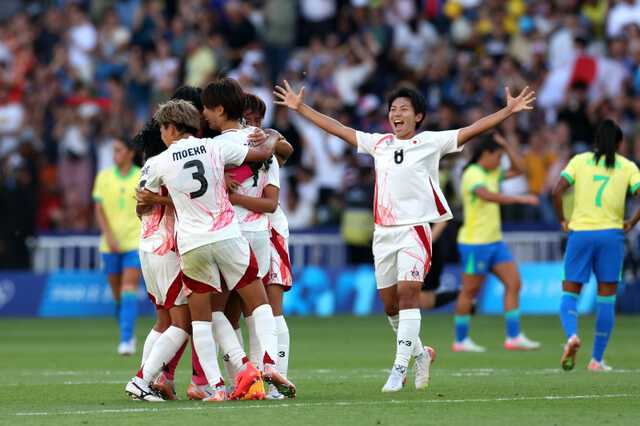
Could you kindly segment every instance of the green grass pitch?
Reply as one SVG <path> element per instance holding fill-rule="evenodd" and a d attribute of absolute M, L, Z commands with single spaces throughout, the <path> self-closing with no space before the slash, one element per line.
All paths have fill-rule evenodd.
<path fill-rule="evenodd" d="M 593 332 L 593 317 L 580 318 L 583 342 L 575 372 L 560 372 L 559 363 L 563 338 L 557 317 L 528 317 L 523 320 L 524 329 L 530 337 L 544 343 L 541 350 L 529 353 L 511 353 L 502 349 L 503 323 L 501 317 L 475 317 L 471 329 L 474 340 L 490 348 L 486 354 L 455 354 L 451 352 L 452 318 L 447 315 L 424 315 L 422 325 L 422 339 L 437 348 L 438 356 L 433 368 L 431 385 L 426 391 L 416 392 L 410 379 L 403 392 L 383 395 L 380 391 L 393 360 L 394 340 L 385 317 L 289 318 L 292 341 L 290 377 L 298 386 L 299 396 L 296 400 L 250 402 L 236 401 L 219 404 L 185 401 L 185 392 L 190 376 L 190 355 L 187 349 L 176 376 L 180 401 L 152 404 L 127 400 L 123 390 L 126 382 L 136 371 L 139 357 L 121 358 L 116 355 L 116 325 L 113 319 L 74 319 L 0 320 L 0 424 L 129 425 L 239 425 L 246 424 L 293 425 L 482 425 L 603 425 L 640 424 L 640 317 L 619 316 L 607 354 L 607 360 L 617 371 L 601 374 L 588 373 L 585 368 L 590 356 Z M 152 320 L 144 317 L 137 326 L 139 343 L 143 340 Z"/>

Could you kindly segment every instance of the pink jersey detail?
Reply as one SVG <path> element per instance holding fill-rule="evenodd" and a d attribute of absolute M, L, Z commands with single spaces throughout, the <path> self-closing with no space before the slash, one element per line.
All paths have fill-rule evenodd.
<path fill-rule="evenodd" d="M 376 179 L 374 195 L 374 213 L 375 223 L 379 225 L 390 226 L 396 224 L 396 219 L 390 194 L 388 192 L 388 179 L 386 174 L 381 180 L 376 175 Z"/>
<path fill-rule="evenodd" d="M 394 135 L 392 134 L 388 134 L 379 139 L 375 144 L 373 148 L 374 151 L 381 145 L 385 143 L 391 143 L 394 139 Z"/>
<path fill-rule="evenodd" d="M 226 173 L 229 173 L 232 178 L 237 182 L 241 184 L 249 178 L 253 177 L 253 171 L 248 164 L 244 164 L 238 167 L 226 169 Z"/>

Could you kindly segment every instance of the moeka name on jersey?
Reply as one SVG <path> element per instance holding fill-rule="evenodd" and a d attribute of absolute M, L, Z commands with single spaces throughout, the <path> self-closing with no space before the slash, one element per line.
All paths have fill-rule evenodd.
<path fill-rule="evenodd" d="M 202 146 L 190 148 L 180 151 L 173 152 L 172 156 L 174 161 L 180 160 L 186 158 L 190 156 L 198 155 L 207 153 L 204 145 L 200 145 Z"/>

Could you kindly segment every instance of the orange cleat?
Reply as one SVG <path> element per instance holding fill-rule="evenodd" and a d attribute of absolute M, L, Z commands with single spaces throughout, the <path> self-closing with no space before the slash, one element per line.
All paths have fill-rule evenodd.
<path fill-rule="evenodd" d="M 247 362 L 242 369 L 236 376 L 235 381 L 235 388 L 233 392 L 229 395 L 229 399 L 233 400 L 242 399 L 249 391 L 252 385 L 261 379 L 261 373 L 251 362 Z"/>
<path fill-rule="evenodd" d="M 568 340 L 564 347 L 563 354 L 561 358 L 561 365 L 563 370 L 568 371 L 573 369 L 575 365 L 576 355 L 581 345 L 581 342 L 577 335 L 572 335 Z"/>
<path fill-rule="evenodd" d="M 264 368 L 264 372 L 263 377 L 266 382 L 275 386 L 278 391 L 283 395 L 289 398 L 295 398 L 296 394 L 296 389 L 295 385 L 277 371 L 274 365 L 270 364 L 266 364 Z"/>
<path fill-rule="evenodd" d="M 251 385 L 251 386 L 244 396 L 239 399 L 244 400 L 265 400 L 266 394 L 264 382 L 261 378 Z"/>
<path fill-rule="evenodd" d="M 196 385 L 192 383 L 188 385 L 187 392 L 187 396 L 189 400 L 203 400 L 207 396 L 205 391 L 207 387 L 207 385 Z"/>
<path fill-rule="evenodd" d="M 157 392 L 166 400 L 177 400 L 175 389 L 174 381 L 167 378 L 164 372 L 162 372 L 151 385 L 151 388 Z"/>

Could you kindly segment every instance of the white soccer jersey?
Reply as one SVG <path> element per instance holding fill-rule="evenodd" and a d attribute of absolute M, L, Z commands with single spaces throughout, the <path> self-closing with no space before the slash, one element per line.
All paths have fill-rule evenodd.
<path fill-rule="evenodd" d="M 273 156 L 267 170 L 262 166 L 258 171 L 257 177 L 250 177 L 241 182 L 236 192 L 241 195 L 257 198 L 262 197 L 263 191 L 266 186 L 271 185 L 279 188 L 279 166 L 276 158 Z M 247 232 L 267 231 L 269 228 L 269 221 L 268 217 L 265 213 L 255 212 L 238 205 L 233 205 L 242 231 Z M 250 146 L 246 137 L 256 129 L 251 127 L 240 129 L 233 129 L 225 132 L 219 137 L 223 137 L 231 142 L 245 146 Z"/>
<path fill-rule="evenodd" d="M 221 136 L 211 139 L 202 139 L 191 137 L 177 141 L 157 157 L 149 169 L 147 177 L 146 188 L 157 193 L 161 185 L 166 185 L 175 207 L 177 219 L 177 244 L 179 253 L 183 254 L 198 247 L 218 241 L 241 236 L 240 230 L 233 207 L 229 201 L 224 180 L 224 165 L 237 166 L 244 161 L 248 152 L 248 147 L 232 142 Z"/>
<path fill-rule="evenodd" d="M 269 215 L 270 225 L 278 234 L 285 238 L 289 238 L 289 230 L 288 221 L 285 214 L 280 205 L 279 204 L 275 212 Z"/>
<path fill-rule="evenodd" d="M 161 256 L 174 249 L 175 249 L 175 212 L 173 206 L 158 205 L 154 205 L 151 211 L 141 217 L 141 233 L 139 246 L 139 250 L 143 252 L 153 253 Z M 142 189 L 146 186 L 149 170 L 154 162 L 157 161 L 158 156 L 154 156 L 146 161 L 141 171 L 140 183 L 139 185 Z M 161 186 L 157 192 L 163 195 L 169 194 L 165 186 Z"/>
<path fill-rule="evenodd" d="M 422 132 L 407 140 L 399 140 L 392 134 L 370 134 L 357 131 L 358 152 L 372 155 L 374 159 L 376 179 L 374 198 L 374 215 L 376 225 L 387 226 L 442 222 L 452 218 L 451 211 L 439 186 L 439 176 L 438 171 L 440 158 L 449 153 L 461 151 L 457 143 L 459 130 L 436 132 Z"/>

